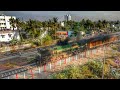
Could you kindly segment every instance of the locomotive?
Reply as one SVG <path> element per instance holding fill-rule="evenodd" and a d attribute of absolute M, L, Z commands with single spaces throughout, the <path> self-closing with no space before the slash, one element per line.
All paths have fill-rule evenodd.
<path fill-rule="evenodd" d="M 39 53 L 41 53 L 41 64 L 46 64 L 48 62 L 54 62 L 61 59 L 66 58 L 79 53 L 87 49 L 91 49 L 95 47 L 101 46 L 101 45 L 110 43 L 115 41 L 118 40 L 118 36 L 112 35 L 100 35 L 102 36 L 98 36 L 93 38 L 82 40 L 76 42 L 68 43 L 65 45 L 57 45 L 51 48 L 45 48 L 41 50 L 39 50 Z"/>

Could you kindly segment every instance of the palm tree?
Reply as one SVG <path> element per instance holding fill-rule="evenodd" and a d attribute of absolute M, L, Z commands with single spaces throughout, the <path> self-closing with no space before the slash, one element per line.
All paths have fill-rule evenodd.
<path fill-rule="evenodd" d="M 23 36 L 22 38 L 20 27 L 21 27 L 21 23 L 19 18 L 16 18 L 15 22 L 19 32 L 21 42 L 23 40 Z"/>
<path fill-rule="evenodd" d="M 85 19 L 82 19 L 81 24 L 84 25 L 85 25 L 86 22 Z"/>
<path fill-rule="evenodd" d="M 56 41 L 56 30 L 58 29 L 57 25 L 58 27 L 58 19 L 59 18 L 55 17 L 53 19 L 54 30 L 55 38 Z"/>
<path fill-rule="evenodd" d="M 11 17 L 9 20 L 12 27 L 13 27 L 13 31 L 16 26 L 15 23 L 15 19 Z"/>
<path fill-rule="evenodd" d="M 100 30 L 101 29 L 103 28 L 103 25 L 100 19 L 99 21 L 98 19 L 97 26 Z"/>
<path fill-rule="evenodd" d="M 46 29 L 48 25 L 47 21 L 43 21 L 45 22 L 42 22 L 43 29 L 46 30 Z"/>
<path fill-rule="evenodd" d="M 29 21 L 27 21 L 27 26 L 25 31 L 31 36 L 32 36 L 33 40 L 35 38 L 35 34 L 36 32 L 35 28 L 35 24 L 34 20 L 29 19 Z"/>
<path fill-rule="evenodd" d="M 48 24 L 48 30 L 50 31 L 52 23 L 52 21 L 53 20 L 49 19 Z"/>
<path fill-rule="evenodd" d="M 107 26 L 107 21 L 105 20 L 103 20 L 102 23 L 105 29 Z"/>

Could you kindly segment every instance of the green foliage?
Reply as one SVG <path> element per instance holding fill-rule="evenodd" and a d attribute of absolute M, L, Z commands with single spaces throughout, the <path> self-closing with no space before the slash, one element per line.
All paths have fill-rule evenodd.
<path fill-rule="evenodd" d="M 43 39 L 43 43 L 46 45 L 48 45 L 52 43 L 52 39 L 50 35 L 48 35 L 44 38 Z"/>
<path fill-rule="evenodd" d="M 90 69 L 91 70 L 93 74 L 95 74 L 100 77 L 102 76 L 102 63 L 97 61 L 93 61 L 95 62 L 88 62 L 88 64 L 87 64 Z"/>
<path fill-rule="evenodd" d="M 67 77 L 65 73 L 60 73 L 53 75 L 52 79 L 53 78 L 54 79 L 67 79 Z"/>
<path fill-rule="evenodd" d="M 33 45 L 40 46 L 41 44 L 41 43 L 37 41 L 33 41 L 32 44 Z"/>
<path fill-rule="evenodd" d="M 76 79 L 80 77 L 81 76 L 80 73 L 80 69 L 76 66 L 72 66 L 68 71 L 68 78 L 71 79 Z"/>
<path fill-rule="evenodd" d="M 16 28 L 15 22 L 16 24 L 16 21 L 12 16 L 9 20 L 11 25 L 14 31 L 15 26 Z"/>
<path fill-rule="evenodd" d="M 15 45 L 20 44 L 22 43 L 16 39 L 13 38 L 10 42 L 11 45 Z"/>
<path fill-rule="evenodd" d="M 74 65 L 66 67 L 65 70 L 60 71 L 62 72 L 54 73 L 51 77 L 51 78 L 58 79 L 100 79 L 102 76 L 102 71 L 103 67 L 102 66 L 102 62 L 98 61 L 91 61 L 93 62 L 88 62 L 87 64 L 80 66 L 82 65 L 74 66 Z M 105 78 L 112 77 L 114 76 L 111 76 L 115 74 L 110 74 L 110 72 L 109 67 L 105 64 L 104 74 Z"/>
<path fill-rule="evenodd" d="M 51 76 L 51 78 L 58 79 L 83 79 L 96 78 L 97 80 L 98 77 L 90 71 L 89 67 L 87 65 L 83 66 L 77 66 L 71 65 L 73 66 L 69 66 L 64 70 L 60 72 L 56 73 Z"/>
<path fill-rule="evenodd" d="M 117 50 L 118 48 L 114 46 L 112 48 L 113 50 Z"/>

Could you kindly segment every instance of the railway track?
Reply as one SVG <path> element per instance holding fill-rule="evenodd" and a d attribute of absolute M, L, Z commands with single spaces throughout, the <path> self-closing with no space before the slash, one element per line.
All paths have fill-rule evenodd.
<path fill-rule="evenodd" d="M 36 63 L 31 63 L 33 64 L 30 64 L 23 66 L 19 68 L 8 70 L 0 72 L 0 79 L 13 75 L 23 72 L 24 72 L 33 68 L 36 67 Z"/>

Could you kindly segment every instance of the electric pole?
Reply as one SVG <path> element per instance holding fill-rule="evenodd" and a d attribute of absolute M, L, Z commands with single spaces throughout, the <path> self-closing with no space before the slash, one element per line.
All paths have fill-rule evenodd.
<path fill-rule="evenodd" d="M 104 79 L 104 70 L 105 66 L 104 68 L 105 62 L 105 44 L 104 47 L 104 55 L 103 64 L 102 75 L 102 79 Z"/>

